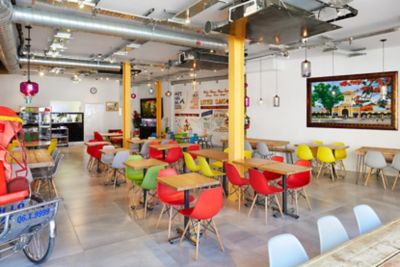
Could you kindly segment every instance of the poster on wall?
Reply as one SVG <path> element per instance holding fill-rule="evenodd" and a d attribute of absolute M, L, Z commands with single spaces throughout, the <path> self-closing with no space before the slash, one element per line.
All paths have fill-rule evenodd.
<path fill-rule="evenodd" d="M 175 117 L 176 116 L 198 117 L 199 115 L 199 96 L 198 91 L 188 90 L 184 88 L 180 90 L 176 89 L 174 93 Z"/>
<path fill-rule="evenodd" d="M 378 73 L 360 74 L 313 78 L 307 79 L 307 127 L 344 128 L 369 129 L 397 130 L 397 86 L 398 72 L 382 72 Z"/>
<path fill-rule="evenodd" d="M 224 88 L 214 89 L 216 88 L 206 88 L 206 89 L 200 91 L 200 108 L 203 109 L 228 109 L 228 89 Z"/>

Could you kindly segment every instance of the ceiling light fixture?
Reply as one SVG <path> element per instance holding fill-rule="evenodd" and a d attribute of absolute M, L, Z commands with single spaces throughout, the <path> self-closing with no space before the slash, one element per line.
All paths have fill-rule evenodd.
<path fill-rule="evenodd" d="M 188 8 L 186 11 L 186 16 L 185 23 L 188 24 L 190 23 L 190 11 Z"/>
<path fill-rule="evenodd" d="M 85 4 L 83 0 L 79 2 L 79 8 L 82 9 L 85 7 Z"/>
<path fill-rule="evenodd" d="M 305 53 L 305 59 L 301 64 L 301 73 L 302 77 L 307 78 L 311 76 L 311 62 L 307 60 L 307 51 L 308 49 L 307 44 L 307 40 L 305 40 L 304 43 L 305 43 L 304 47 Z"/>
<path fill-rule="evenodd" d="M 382 47 L 382 72 L 386 71 L 385 70 L 385 41 L 386 43 L 387 39 L 381 39 Z M 381 99 L 385 100 L 387 95 L 387 86 L 386 81 L 383 81 L 382 86 L 381 84 L 380 89 Z"/>
<path fill-rule="evenodd" d="M 275 57 L 275 96 L 273 98 L 273 107 L 279 107 L 280 105 L 280 98 L 278 94 L 278 65 Z"/>
<path fill-rule="evenodd" d="M 166 97 L 170 97 L 172 94 L 172 93 L 170 89 L 171 89 L 170 86 L 171 88 L 170 75 L 170 67 L 168 67 L 167 82 L 168 80 L 168 89 L 165 94 Z"/>

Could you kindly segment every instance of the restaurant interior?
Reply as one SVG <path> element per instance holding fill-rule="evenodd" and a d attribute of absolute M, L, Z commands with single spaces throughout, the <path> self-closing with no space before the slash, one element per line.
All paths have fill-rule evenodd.
<path fill-rule="evenodd" d="M 400 2 L 395 0 L 368 1 L 356 0 L 119 0 L 0 0 L 0 266 L 20 267 L 37 266 L 260 266 L 282 267 L 303 266 L 400 266 L 400 140 L 398 130 L 398 77 L 400 53 Z"/>

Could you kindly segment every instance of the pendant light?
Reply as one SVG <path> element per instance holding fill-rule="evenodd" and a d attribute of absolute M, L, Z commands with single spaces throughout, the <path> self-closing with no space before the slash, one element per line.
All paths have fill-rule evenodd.
<path fill-rule="evenodd" d="M 276 63 L 275 70 L 275 96 L 273 98 L 273 107 L 279 107 L 280 105 L 280 98 L 277 92 L 278 90 L 278 68 Z"/>
<path fill-rule="evenodd" d="M 302 77 L 307 78 L 311 76 L 311 62 L 307 60 L 307 49 L 308 51 L 307 44 L 307 40 L 304 41 L 305 45 L 304 47 L 305 55 L 305 59 L 301 64 L 301 73 Z"/>
<path fill-rule="evenodd" d="M 262 59 L 260 59 L 260 64 L 259 62 L 260 68 L 260 73 L 259 80 L 260 78 L 259 84 L 260 82 L 259 88 L 260 92 L 259 103 L 261 105 L 263 104 L 262 91 Z"/>
<path fill-rule="evenodd" d="M 30 68 L 31 48 L 31 39 L 30 32 L 32 27 L 31 26 L 27 26 L 25 27 L 28 31 L 28 38 L 26 39 L 27 43 L 26 48 L 27 46 L 28 58 L 28 62 L 27 66 L 28 74 L 27 72 L 28 78 L 28 80 L 20 83 L 20 91 L 25 97 L 26 104 L 31 104 L 32 102 L 32 97 L 36 95 L 39 91 L 39 86 L 36 82 L 32 82 L 30 79 Z"/>
<path fill-rule="evenodd" d="M 170 89 L 171 84 L 170 81 L 170 67 L 168 67 L 168 89 L 165 94 L 166 97 L 170 97 L 172 94 L 171 90 Z"/>
<path fill-rule="evenodd" d="M 382 70 L 384 73 L 385 69 L 385 42 L 388 40 L 386 39 L 382 39 L 380 40 L 382 43 Z M 385 100 L 387 95 L 387 87 L 386 83 L 382 83 L 382 86 L 381 84 L 380 89 L 381 99 Z"/>

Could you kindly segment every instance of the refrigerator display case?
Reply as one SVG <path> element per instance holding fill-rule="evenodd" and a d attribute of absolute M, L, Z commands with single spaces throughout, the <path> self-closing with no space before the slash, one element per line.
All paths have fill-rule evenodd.
<path fill-rule="evenodd" d="M 24 137 L 27 142 L 32 141 L 50 141 L 51 137 L 51 108 L 47 107 L 21 107 L 19 114 L 23 121 Z"/>
<path fill-rule="evenodd" d="M 65 145 L 65 142 L 82 142 L 84 139 L 84 113 L 74 112 L 54 112 L 51 114 L 52 128 L 53 136 L 59 138 L 59 142 Z"/>

